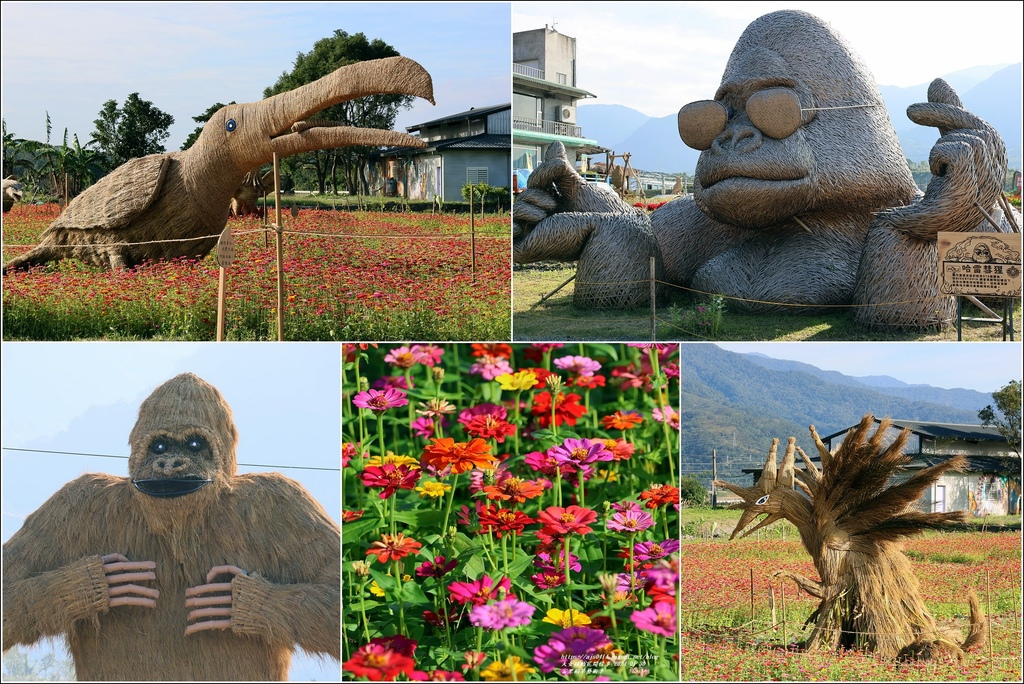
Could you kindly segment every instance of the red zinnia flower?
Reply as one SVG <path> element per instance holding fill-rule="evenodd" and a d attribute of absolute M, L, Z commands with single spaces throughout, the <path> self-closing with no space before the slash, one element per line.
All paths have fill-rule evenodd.
<path fill-rule="evenodd" d="M 525 525 L 538 522 L 520 511 L 505 509 L 499 507 L 493 508 L 486 506 L 480 511 L 479 520 L 481 525 L 480 534 L 485 534 L 492 528 L 496 537 L 501 538 L 503 532 L 515 531 L 517 533 L 521 533 Z"/>
<path fill-rule="evenodd" d="M 415 662 L 413 658 L 378 642 L 377 638 L 359 648 L 348 661 L 342 664 L 342 670 L 351 672 L 354 677 L 364 677 L 373 681 L 394 681 L 401 675 L 411 678 L 415 669 Z"/>
<path fill-rule="evenodd" d="M 364 513 L 362 510 L 356 511 L 344 510 L 342 513 L 342 523 L 353 522 L 361 518 Z"/>
<path fill-rule="evenodd" d="M 503 343 L 471 343 L 472 350 L 471 355 L 475 357 L 490 356 L 512 359 L 513 352 L 511 345 Z"/>
<path fill-rule="evenodd" d="M 362 473 L 362 481 L 365 486 L 373 488 L 382 487 L 383 489 L 378 498 L 387 499 L 394 494 L 397 489 L 412 489 L 421 476 L 421 470 L 417 468 L 412 468 L 408 465 L 395 465 L 388 462 L 380 466 L 367 466 Z"/>
<path fill-rule="evenodd" d="M 467 432 L 475 437 L 484 438 L 495 438 L 496 442 L 503 443 L 506 436 L 513 435 L 516 431 L 516 427 L 506 420 L 497 417 L 491 414 L 476 415 L 467 423 L 465 428 Z"/>
<path fill-rule="evenodd" d="M 504 576 L 497 584 L 486 574 L 477 580 L 470 582 L 454 582 L 449 585 L 450 598 L 460 604 L 485 605 L 493 596 L 498 596 L 501 590 L 506 591 L 506 597 L 516 598 L 511 592 L 510 580 Z"/>
<path fill-rule="evenodd" d="M 543 532 L 549 536 L 570 534 L 571 533 L 585 534 L 594 530 L 587 525 L 597 519 L 597 514 L 594 510 L 573 505 L 564 508 L 555 506 L 550 506 L 538 514 L 538 521 L 544 524 Z"/>
<path fill-rule="evenodd" d="M 422 545 L 421 543 L 410 538 L 406 538 L 402 532 L 395 535 L 383 534 L 381 540 L 372 543 L 366 553 L 368 555 L 376 554 L 379 562 L 385 563 L 392 559 L 397 560 L 407 555 L 418 552 Z"/>
<path fill-rule="evenodd" d="M 490 448 L 483 439 L 475 438 L 468 443 L 457 443 L 451 438 L 432 438 L 431 444 L 425 447 L 421 461 L 424 468 L 433 467 L 436 471 L 441 472 L 450 466 L 452 472 L 457 474 L 471 470 L 475 467 L 483 469 L 494 469 L 496 459 L 490 452 Z"/>
<path fill-rule="evenodd" d="M 565 394 L 559 392 L 555 404 L 555 426 L 565 423 L 573 427 L 579 418 L 587 413 L 586 407 L 578 404 L 581 396 L 575 393 Z M 535 395 L 531 411 L 533 415 L 537 417 L 538 423 L 543 427 L 550 427 L 551 421 L 551 392 L 542 392 Z"/>
<path fill-rule="evenodd" d="M 641 493 L 637 498 L 641 500 L 646 500 L 645 506 L 650 509 L 654 509 L 669 504 L 675 504 L 680 502 L 679 491 L 676 487 L 667 484 L 653 487 Z"/>

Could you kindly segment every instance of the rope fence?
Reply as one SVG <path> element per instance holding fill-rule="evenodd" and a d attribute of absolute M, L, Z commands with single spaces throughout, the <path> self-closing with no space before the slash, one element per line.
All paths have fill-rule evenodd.
<path fill-rule="evenodd" d="M 800 303 L 753 299 L 705 291 L 690 287 L 680 285 L 652 277 L 640 280 L 584 281 L 573 275 L 529 307 L 531 311 L 572 282 L 594 286 L 632 286 L 649 285 L 653 294 L 658 286 L 671 289 L 709 297 L 719 298 L 724 301 L 756 305 L 783 307 L 794 309 L 834 310 L 870 308 L 881 308 L 914 304 L 937 303 L 951 295 L 939 295 L 869 303 Z M 705 339 L 705 337 L 687 330 L 656 314 L 656 297 L 650 297 L 651 340 L 655 341 L 657 325 L 671 329 L 697 339 Z M 601 318 L 602 322 L 613 323 L 621 323 L 636 322 L 636 318 Z M 545 316 L 545 319 L 578 322 L 578 317 Z"/>

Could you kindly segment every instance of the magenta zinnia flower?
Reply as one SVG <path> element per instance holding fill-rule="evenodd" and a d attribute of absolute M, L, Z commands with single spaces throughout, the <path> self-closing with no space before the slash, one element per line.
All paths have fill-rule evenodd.
<path fill-rule="evenodd" d="M 595 660 L 594 655 L 612 643 L 604 631 L 583 626 L 574 626 L 552 634 L 547 644 L 537 647 L 534 652 L 534 660 L 543 672 L 551 672 L 557 669 L 563 673 L 570 671 L 574 661 L 585 667 Z"/>
<path fill-rule="evenodd" d="M 471 610 L 469 619 L 473 625 L 490 629 L 497 630 L 524 625 L 530 622 L 537 607 L 514 598 L 509 598 L 492 604 L 476 605 Z"/>
<path fill-rule="evenodd" d="M 607 529 L 615 531 L 630 533 L 635 533 L 647 529 L 655 524 L 653 517 L 647 512 L 638 508 L 618 512 L 612 515 L 607 522 Z"/>
<path fill-rule="evenodd" d="M 400 390 L 392 388 L 388 388 L 382 391 L 371 389 L 358 393 L 352 400 L 354 405 L 360 408 L 366 408 L 378 414 L 392 408 L 403 406 L 408 404 L 408 400 L 404 392 Z"/>
<path fill-rule="evenodd" d="M 497 584 L 486 574 L 475 581 L 469 582 L 454 582 L 449 586 L 450 598 L 462 604 L 470 603 L 476 606 L 485 604 L 492 598 L 498 595 L 500 590 L 504 590 L 509 598 L 516 598 L 513 594 L 509 593 L 511 588 L 510 580 L 504 576 Z"/>
<path fill-rule="evenodd" d="M 675 606 L 666 602 L 658 602 L 646 609 L 633 612 L 630 618 L 637 628 L 655 634 L 668 637 L 674 637 L 676 626 L 676 611 Z"/>
<path fill-rule="evenodd" d="M 434 436 L 434 422 L 432 418 L 424 417 L 421 416 L 413 420 L 410 426 L 413 433 L 420 437 L 429 438 Z"/>
<path fill-rule="evenodd" d="M 640 542 L 634 546 L 634 559 L 639 562 L 651 561 L 666 557 L 666 556 L 679 550 L 680 544 L 678 540 L 671 539 L 660 543 L 650 541 Z"/>
<path fill-rule="evenodd" d="M 608 450 L 603 441 L 599 440 L 579 439 L 568 438 L 561 445 L 548 450 L 548 454 L 558 465 L 570 465 L 578 467 L 586 466 L 599 461 L 614 461 L 614 454 Z"/>
<path fill-rule="evenodd" d="M 433 562 L 427 560 L 419 566 L 416 571 L 417 576 L 422 577 L 429 577 L 440 578 L 455 569 L 459 562 L 455 559 L 446 562 L 445 556 L 436 556 Z"/>

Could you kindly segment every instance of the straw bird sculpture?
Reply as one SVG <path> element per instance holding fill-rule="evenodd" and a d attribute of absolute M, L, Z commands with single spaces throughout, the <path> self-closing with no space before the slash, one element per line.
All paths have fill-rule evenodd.
<path fill-rule="evenodd" d="M 823 20 L 801 11 L 779 11 L 761 17 L 750 24 L 735 46 L 714 99 L 687 104 L 678 113 L 679 134 L 686 145 L 702 151 L 696 166 L 693 196 L 670 202 L 649 217 L 663 261 L 666 282 L 701 293 L 726 295 L 731 310 L 761 313 L 819 313 L 827 306 L 853 305 L 857 321 L 872 327 L 923 328 L 949 322 L 955 311 L 953 298 L 938 294 L 937 231 L 994 231 L 983 214 L 995 217 L 1003 232 L 1020 225 L 1020 213 L 1006 205 L 1007 217 L 999 206 L 1007 159 L 1005 146 L 993 127 L 964 109 L 955 92 L 940 78 L 930 85 L 927 103 L 910 105 L 907 116 L 920 125 L 937 127 L 940 136 L 929 157 L 933 178 L 923 196 L 916 187 L 874 78 L 846 41 Z M 521 262 L 543 253 L 547 259 L 580 260 L 576 286 L 580 288 L 584 270 L 611 274 L 641 258 L 629 253 L 629 241 L 609 241 L 598 251 L 587 244 L 591 234 L 604 233 L 596 222 L 581 224 L 568 237 L 564 219 L 547 218 L 558 211 L 576 211 L 559 200 L 562 181 L 542 164 L 534 192 L 518 196 L 514 210 L 521 241 L 528 233 L 531 249 L 515 255 Z M 628 306 L 635 296 L 626 288 L 620 302 Z M 593 259 L 600 267 L 591 269 L 584 261 Z M 558 163 L 563 175 L 574 169 Z"/>
<path fill-rule="evenodd" d="M 4 264 L 4 272 L 31 267 L 64 258 L 76 258 L 91 264 L 116 268 L 131 267 L 146 260 L 206 256 L 214 246 L 227 221 L 231 200 L 247 173 L 272 160 L 274 152 L 281 158 L 302 152 L 352 145 L 395 145 L 424 147 L 422 140 L 399 132 L 339 126 L 332 122 L 305 119 L 327 107 L 370 94 L 401 94 L 421 97 L 433 103 L 432 79 L 418 63 L 404 57 L 392 57 L 344 66 L 316 81 L 255 103 L 226 105 L 208 120 L 197 142 L 188 150 L 131 159 L 74 199 L 44 232 L 40 246 Z"/>
<path fill-rule="evenodd" d="M 742 537 L 784 518 L 795 525 L 821 579 L 816 580 L 787 571 L 776 572 L 774 576 L 792 579 L 799 587 L 821 600 L 806 622 L 813 628 L 804 645 L 810 651 L 856 648 L 870 650 L 884 658 L 914 659 L 961 658 L 965 651 L 984 642 L 988 630 L 975 593 L 969 592 L 970 628 L 964 641 L 941 631 L 921 599 L 917 578 L 900 542 L 905 538 L 932 529 L 943 529 L 963 520 L 964 512 L 923 513 L 913 504 L 945 472 L 964 468 L 964 457 L 957 456 L 917 472 L 897 484 L 893 479 L 911 458 L 902 452 L 910 433 L 906 428 L 888 446 L 884 442 L 891 421 L 883 419 L 869 438 L 874 418 L 868 414 L 846 437 L 834 455 L 824 446 L 813 426 L 809 428 L 820 458 L 820 470 L 791 437 L 780 467 L 777 457 L 778 439 L 774 440 L 759 480 L 750 488 L 716 480 L 744 500 L 730 507 L 744 511 L 731 537 Z M 798 451 L 806 469 L 795 470 L 795 456 Z M 764 514 L 760 522 L 751 527 L 751 523 Z"/>
<path fill-rule="evenodd" d="M 298 483 L 276 473 L 236 474 L 237 433 L 230 408 L 216 388 L 192 374 L 182 374 L 160 385 L 140 406 L 138 419 L 130 435 L 129 478 L 95 473 L 76 478 L 44 503 L 3 546 L 3 650 L 47 637 L 65 637 L 80 680 L 170 681 L 286 680 L 291 656 L 295 648 L 340 660 L 340 531 L 338 525 Z"/>
<path fill-rule="evenodd" d="M 2 180 L 2 209 L 3 213 L 10 211 L 16 201 L 20 201 L 23 196 L 23 191 L 22 184 L 15 179 L 10 177 Z"/>

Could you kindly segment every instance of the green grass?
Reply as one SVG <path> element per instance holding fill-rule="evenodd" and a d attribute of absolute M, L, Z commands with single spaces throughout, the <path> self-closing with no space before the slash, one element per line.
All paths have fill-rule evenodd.
<path fill-rule="evenodd" d="M 574 264 L 554 265 L 546 264 L 541 268 L 516 268 L 513 272 L 513 337 L 519 341 L 544 340 L 649 340 L 651 336 L 650 310 L 601 312 L 578 310 L 572 306 L 573 283 L 569 283 L 548 300 L 538 302 L 575 274 Z M 657 308 L 657 336 L 658 340 L 784 341 L 957 341 L 956 324 L 937 330 L 912 331 L 900 330 L 873 331 L 858 325 L 849 312 L 787 316 L 746 314 L 729 311 L 727 300 L 718 333 L 713 336 L 701 335 L 681 325 L 679 312 L 692 309 L 698 304 L 690 295 L 679 293 Z M 994 323 L 963 322 L 963 341 L 1002 341 L 1002 327 Z M 1014 340 L 1020 340 L 1022 311 L 1019 301 L 1013 311 Z M 980 317 L 979 313 L 971 304 L 965 303 L 964 317 Z"/>

